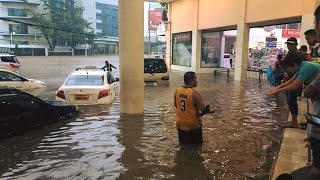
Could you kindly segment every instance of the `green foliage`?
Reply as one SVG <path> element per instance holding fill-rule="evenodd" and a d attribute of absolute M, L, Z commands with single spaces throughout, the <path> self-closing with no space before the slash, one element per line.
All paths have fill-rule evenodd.
<path fill-rule="evenodd" d="M 160 3 L 163 8 L 168 9 L 168 3 Z"/>
<path fill-rule="evenodd" d="M 78 44 L 83 44 L 87 42 L 93 42 L 95 36 L 93 32 L 89 32 L 90 28 L 90 24 L 82 18 L 83 8 L 77 7 L 73 4 L 73 0 L 40 0 L 43 4 L 43 10 L 37 10 L 30 8 L 29 11 L 32 17 L 32 20 L 38 25 L 37 28 L 42 32 L 50 47 L 50 49 L 54 49 L 57 42 L 60 41 L 68 42 L 66 43 L 74 49 Z"/>

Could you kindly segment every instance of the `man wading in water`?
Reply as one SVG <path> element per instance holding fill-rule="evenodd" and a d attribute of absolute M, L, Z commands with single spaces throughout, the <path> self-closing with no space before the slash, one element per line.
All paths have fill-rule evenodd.
<path fill-rule="evenodd" d="M 197 87 L 197 75 L 193 72 L 190 71 L 185 73 L 184 78 L 184 86 L 178 88 L 174 95 L 174 104 L 176 108 L 176 127 L 178 131 L 179 140 L 180 144 L 200 144 L 203 142 L 202 133 L 202 125 L 200 117 L 208 113 L 214 113 L 216 110 L 210 110 L 209 105 L 205 106 L 202 99 L 201 94 L 197 91 L 192 88 Z M 201 112 L 199 115 L 199 110 Z"/>

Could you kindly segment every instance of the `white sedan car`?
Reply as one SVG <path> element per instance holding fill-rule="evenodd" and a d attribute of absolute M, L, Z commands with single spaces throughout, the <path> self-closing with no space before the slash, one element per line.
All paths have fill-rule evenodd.
<path fill-rule="evenodd" d="M 45 83 L 39 80 L 31 79 L 25 77 L 17 73 L 10 71 L 11 70 L 0 69 L 0 87 L 7 87 L 19 89 L 23 91 L 27 92 L 34 95 L 38 95 L 40 92 L 44 90 L 46 86 Z"/>
<path fill-rule="evenodd" d="M 84 68 L 79 68 L 73 72 L 69 75 L 64 83 L 56 92 L 56 100 L 72 103 L 78 105 L 106 104 L 111 103 L 114 99 L 118 88 L 118 84 L 119 79 L 117 78 L 115 79 L 110 72 L 93 66 L 88 66 Z"/>

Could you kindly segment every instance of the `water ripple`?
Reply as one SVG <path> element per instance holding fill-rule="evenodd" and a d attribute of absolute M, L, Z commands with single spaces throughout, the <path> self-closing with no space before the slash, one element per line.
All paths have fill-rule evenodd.
<path fill-rule="evenodd" d="M 232 81 L 226 82 L 226 76 L 218 76 L 213 78 L 212 74 L 202 74 L 198 76 L 198 89 L 202 94 L 204 101 L 216 109 L 216 113 L 207 115 L 202 118 L 204 143 L 201 147 L 179 147 L 175 123 L 175 109 L 173 103 L 173 95 L 177 87 L 182 84 L 182 73 L 172 73 L 171 85 L 167 87 L 145 87 L 145 106 L 144 115 L 138 116 L 128 116 L 120 113 L 120 104 L 118 95 L 112 104 L 95 106 L 81 106 L 81 115 L 77 118 L 50 125 L 37 130 L 33 130 L 23 135 L 10 138 L 0 142 L 0 173 L 4 179 L 12 178 L 21 179 L 171 179 L 249 179 L 266 178 L 271 166 L 273 154 L 278 146 L 281 132 L 276 124 L 287 116 L 286 104 L 283 97 L 266 98 L 260 87 L 253 83 L 236 84 Z"/>

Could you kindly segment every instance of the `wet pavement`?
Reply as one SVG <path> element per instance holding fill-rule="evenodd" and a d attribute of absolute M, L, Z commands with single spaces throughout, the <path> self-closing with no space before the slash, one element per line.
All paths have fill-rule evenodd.
<path fill-rule="evenodd" d="M 198 89 L 202 94 L 204 100 L 216 109 L 216 113 L 202 117 L 203 122 L 204 144 L 200 147 L 179 147 L 175 124 L 175 109 L 173 103 L 173 95 L 177 87 L 183 84 L 183 72 L 173 71 L 170 75 L 170 87 L 145 87 L 145 114 L 140 116 L 127 116 L 119 114 L 120 104 L 118 95 L 112 104 L 93 106 L 80 106 L 81 114 L 76 118 L 49 125 L 42 128 L 30 131 L 22 135 L 0 141 L 0 174 L 3 179 L 144 179 L 268 179 L 275 151 L 278 150 L 282 131 L 276 124 L 287 119 L 287 113 L 286 104 L 282 96 L 266 98 L 264 94 L 265 88 L 256 81 L 249 81 L 243 85 L 233 81 L 231 76 L 228 82 L 226 75 L 198 74 Z M 98 57 L 19 57 L 21 64 L 21 73 L 27 77 L 42 80 L 47 84 L 47 89 L 39 96 L 44 99 L 54 99 L 54 93 L 64 81 L 68 74 L 78 67 L 89 65 L 103 66 L 105 59 L 119 68 L 118 57 L 96 56 Z M 118 70 L 112 72 L 116 78 L 119 74 Z"/>

